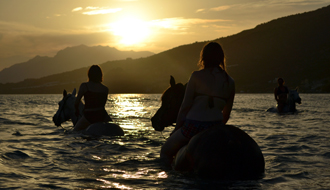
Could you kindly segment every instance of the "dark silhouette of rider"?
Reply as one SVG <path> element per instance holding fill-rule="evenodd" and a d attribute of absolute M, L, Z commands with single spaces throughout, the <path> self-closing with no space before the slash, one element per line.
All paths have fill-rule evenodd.
<path fill-rule="evenodd" d="M 103 73 L 101 68 L 97 65 L 92 65 L 88 71 L 88 75 L 89 81 L 81 84 L 79 90 L 75 103 L 76 115 L 78 117 L 80 113 L 78 107 L 82 97 L 84 97 L 85 103 L 84 112 L 83 110 L 83 115 L 76 124 L 74 128 L 77 131 L 86 129 L 89 125 L 94 123 L 101 122 L 107 122 L 112 120 L 105 109 L 105 105 L 107 101 L 108 97 L 108 88 L 102 84 L 103 78 Z"/>
<path fill-rule="evenodd" d="M 235 92 L 235 82 L 226 72 L 225 56 L 221 45 L 216 42 L 208 42 L 203 48 L 200 54 L 200 58 L 199 65 L 201 66 L 201 70 L 193 72 L 187 85 L 183 101 L 177 118 L 175 130 L 162 147 L 160 156 L 166 165 L 170 166 L 176 153 L 180 150 L 180 148 L 187 144 L 192 137 L 202 131 L 215 126 L 224 126 L 229 119 L 234 100 Z"/>
<path fill-rule="evenodd" d="M 287 87 L 283 85 L 285 84 L 285 82 L 282 77 L 277 79 L 278 85 L 279 86 L 275 88 L 274 92 L 275 100 L 276 100 L 278 105 L 277 108 L 279 113 L 283 112 L 283 109 L 287 101 L 289 91 Z"/>

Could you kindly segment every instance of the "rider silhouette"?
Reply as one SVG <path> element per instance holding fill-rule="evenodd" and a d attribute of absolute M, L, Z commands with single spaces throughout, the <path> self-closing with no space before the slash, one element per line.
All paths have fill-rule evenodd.
<path fill-rule="evenodd" d="M 279 113 L 283 112 L 283 109 L 287 101 L 289 91 L 287 87 L 283 85 L 285 84 L 285 82 L 282 77 L 277 79 L 278 85 L 279 86 L 275 88 L 274 92 L 275 100 L 276 100 L 278 105 L 277 108 Z"/>

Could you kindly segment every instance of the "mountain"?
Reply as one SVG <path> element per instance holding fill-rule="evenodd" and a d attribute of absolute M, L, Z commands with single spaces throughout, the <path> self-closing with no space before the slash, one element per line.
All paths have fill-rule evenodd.
<path fill-rule="evenodd" d="M 292 88 L 299 86 L 300 92 L 330 92 L 330 34 L 330 5 L 317 10 L 276 19 L 259 25 L 252 29 L 246 30 L 231 36 L 215 39 L 224 47 L 228 72 L 235 79 L 237 92 L 266 93 L 272 93 L 278 77 L 284 77 L 287 87 Z M 170 74 L 174 76 L 177 82 L 187 82 L 192 72 L 196 69 L 200 51 L 206 42 L 197 42 L 184 45 L 144 58 L 108 61 L 100 65 L 104 72 L 104 84 L 108 86 L 111 93 L 162 93 L 169 85 Z M 71 92 L 73 88 L 79 88 L 80 83 L 87 80 L 86 74 L 88 67 L 37 79 L 29 79 L 19 83 L 0 84 L 0 93 L 60 93 L 65 89 Z"/>
<path fill-rule="evenodd" d="M 5 68 L 9 67 L 13 65 L 13 63 L 20 63 L 25 61 L 31 58 L 23 55 L 14 55 L 14 56 L 3 58 L 0 57 L 0 71 L 4 69 Z"/>
<path fill-rule="evenodd" d="M 131 51 L 120 51 L 115 48 L 110 47 L 106 46 L 98 46 L 90 47 L 83 45 L 79 45 L 81 46 L 69 47 L 60 51 L 53 57 L 45 57 L 37 56 L 30 60 L 22 63 L 16 64 L 8 68 L 3 69 L 0 73 L 0 83 L 14 82 L 18 82 L 28 78 L 38 78 L 54 74 L 72 70 L 92 65 L 93 64 L 100 64 L 110 60 L 119 60 L 129 58 L 135 58 L 146 57 L 154 54 L 146 51 L 139 52 Z"/>
<path fill-rule="evenodd" d="M 330 6 L 328 6 L 317 10 L 277 19 L 271 21 L 257 26 L 253 29 L 244 31 L 236 35 L 219 39 L 227 51 L 227 59 L 231 66 L 229 71 L 233 76 L 240 86 L 239 90 L 247 92 L 269 92 L 273 90 L 273 81 L 278 77 L 283 77 L 289 87 L 293 88 L 299 86 L 302 92 L 330 92 L 330 80 L 329 76 L 330 68 L 330 37 L 329 33 L 330 29 Z"/>

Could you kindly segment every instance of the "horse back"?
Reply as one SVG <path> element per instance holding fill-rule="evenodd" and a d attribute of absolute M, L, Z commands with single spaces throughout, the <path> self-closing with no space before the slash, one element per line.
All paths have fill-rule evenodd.
<path fill-rule="evenodd" d="M 264 159 L 261 150 L 257 144 L 248 134 L 236 127 L 228 125 L 224 126 L 219 126 L 208 129 L 194 136 L 185 148 L 181 153 L 181 163 L 185 163 L 185 168 L 174 168 L 178 170 L 180 169 L 193 170 L 198 176 L 209 178 L 226 178 L 233 179 L 258 178 L 264 173 Z"/>
<path fill-rule="evenodd" d="M 120 126 L 114 123 L 105 123 L 101 122 L 99 123 L 91 124 L 83 133 L 87 135 L 98 136 L 123 136 L 124 134 L 124 132 Z"/>

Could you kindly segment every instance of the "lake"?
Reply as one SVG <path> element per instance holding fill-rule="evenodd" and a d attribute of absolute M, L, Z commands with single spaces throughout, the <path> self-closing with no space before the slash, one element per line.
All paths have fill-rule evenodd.
<path fill-rule="evenodd" d="M 303 103 L 297 106 L 298 113 L 281 115 L 265 111 L 269 108 L 275 106 L 274 96 L 270 94 L 236 94 L 235 101 L 231 117 L 228 124 L 235 125 L 250 135 L 259 145 L 264 155 L 265 161 L 265 177 L 259 180 L 241 181 L 207 180 L 163 168 L 159 158 L 160 148 L 174 127 L 168 127 L 162 132 L 157 132 L 152 128 L 150 119 L 161 105 L 160 98 L 162 94 L 113 94 L 109 95 L 106 108 L 115 122 L 119 124 L 125 131 L 125 137 L 103 137 L 99 139 L 92 139 L 80 134 L 71 132 L 72 122 L 66 122 L 61 127 L 57 127 L 52 123 L 52 118 L 58 108 L 58 103 L 62 97 L 61 93 L 52 95 L 0 95 L 0 189 L 252 189 L 330 189 L 330 94 L 300 94 Z"/>

